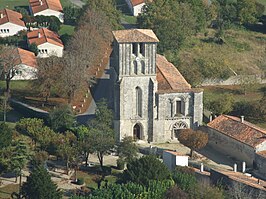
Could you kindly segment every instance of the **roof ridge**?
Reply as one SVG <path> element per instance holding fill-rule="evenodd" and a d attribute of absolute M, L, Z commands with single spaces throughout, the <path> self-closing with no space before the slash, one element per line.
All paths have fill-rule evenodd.
<path fill-rule="evenodd" d="M 242 122 L 235 119 L 235 118 L 239 119 L 241 119 L 235 116 L 225 115 L 222 116 L 224 116 L 235 121 L 239 123 L 244 124 L 244 125 L 259 131 L 264 134 L 266 135 L 266 130 L 263 129 L 259 127 L 255 126 L 253 125 L 256 125 L 247 121 Z"/>

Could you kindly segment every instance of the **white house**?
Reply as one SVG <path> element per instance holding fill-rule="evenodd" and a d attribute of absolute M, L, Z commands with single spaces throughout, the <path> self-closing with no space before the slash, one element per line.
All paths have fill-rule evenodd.
<path fill-rule="evenodd" d="M 4 10 L 0 10 L 0 37 L 6 37 L 16 35 L 19 31 L 26 30 L 28 30 L 27 29 L 24 22 L 20 19 L 22 19 L 22 15 L 20 13 L 7 9 L 2 9 Z"/>
<path fill-rule="evenodd" d="M 146 4 L 147 0 L 126 0 L 126 2 L 128 5 L 130 10 L 133 15 L 134 16 L 138 16 L 142 11 L 143 6 Z"/>
<path fill-rule="evenodd" d="M 180 154 L 174 151 L 170 151 L 167 150 L 163 151 L 163 161 L 166 166 L 171 170 L 174 170 L 176 166 L 188 166 L 188 156 Z"/>
<path fill-rule="evenodd" d="M 64 46 L 61 40 L 60 39 L 59 35 L 52 31 L 46 28 L 42 28 L 37 30 L 36 30 L 27 33 L 27 37 L 28 43 L 29 45 L 34 43 L 37 45 L 38 49 L 38 57 L 43 58 L 45 58 L 53 55 L 56 56 L 61 57 L 63 56 L 63 52 Z"/>
<path fill-rule="evenodd" d="M 39 15 L 48 16 L 54 16 L 58 18 L 63 24 L 64 20 L 64 15 L 62 6 L 60 2 L 60 0 L 29 0 L 30 8 L 30 12 L 35 16 Z"/>

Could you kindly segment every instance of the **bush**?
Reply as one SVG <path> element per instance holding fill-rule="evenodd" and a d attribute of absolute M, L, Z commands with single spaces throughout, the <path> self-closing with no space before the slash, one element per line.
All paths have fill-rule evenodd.
<path fill-rule="evenodd" d="M 84 183 L 84 178 L 78 178 L 76 184 L 79 185 L 83 185 Z"/>
<path fill-rule="evenodd" d="M 124 170 L 125 166 L 125 161 L 124 160 L 119 158 L 118 160 L 117 158 L 117 169 L 122 170 Z"/>
<path fill-rule="evenodd" d="M 168 179 L 170 179 L 170 172 L 164 163 L 163 163 L 158 159 L 154 156 L 150 155 L 146 156 L 144 156 L 139 159 L 134 160 L 128 163 L 127 165 L 127 169 L 124 173 L 123 176 L 125 181 L 129 181 L 144 185 L 148 185 L 149 181 L 152 180 L 156 180 L 160 181 Z"/>

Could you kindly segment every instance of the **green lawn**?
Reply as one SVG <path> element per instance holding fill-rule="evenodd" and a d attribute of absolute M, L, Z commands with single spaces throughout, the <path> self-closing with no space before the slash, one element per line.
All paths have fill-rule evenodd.
<path fill-rule="evenodd" d="M 61 25 L 61 27 L 59 33 L 60 36 L 64 34 L 72 35 L 74 33 L 74 29 L 75 27 L 70 25 L 66 25 L 65 24 Z"/>

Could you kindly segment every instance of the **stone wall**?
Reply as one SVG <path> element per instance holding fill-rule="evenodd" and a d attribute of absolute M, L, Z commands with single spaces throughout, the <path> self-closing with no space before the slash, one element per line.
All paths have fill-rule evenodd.
<path fill-rule="evenodd" d="M 216 150 L 226 155 L 228 155 L 240 161 L 245 161 L 249 167 L 253 167 L 253 162 L 255 159 L 255 149 L 252 147 L 233 138 L 226 135 L 206 126 L 201 128 L 204 131 L 208 133 L 209 137 L 208 145 L 209 145 Z"/>
<path fill-rule="evenodd" d="M 263 178 L 266 179 L 266 157 L 262 155 L 256 153 L 255 156 L 256 169 L 257 169 L 260 175 L 262 175 Z"/>

